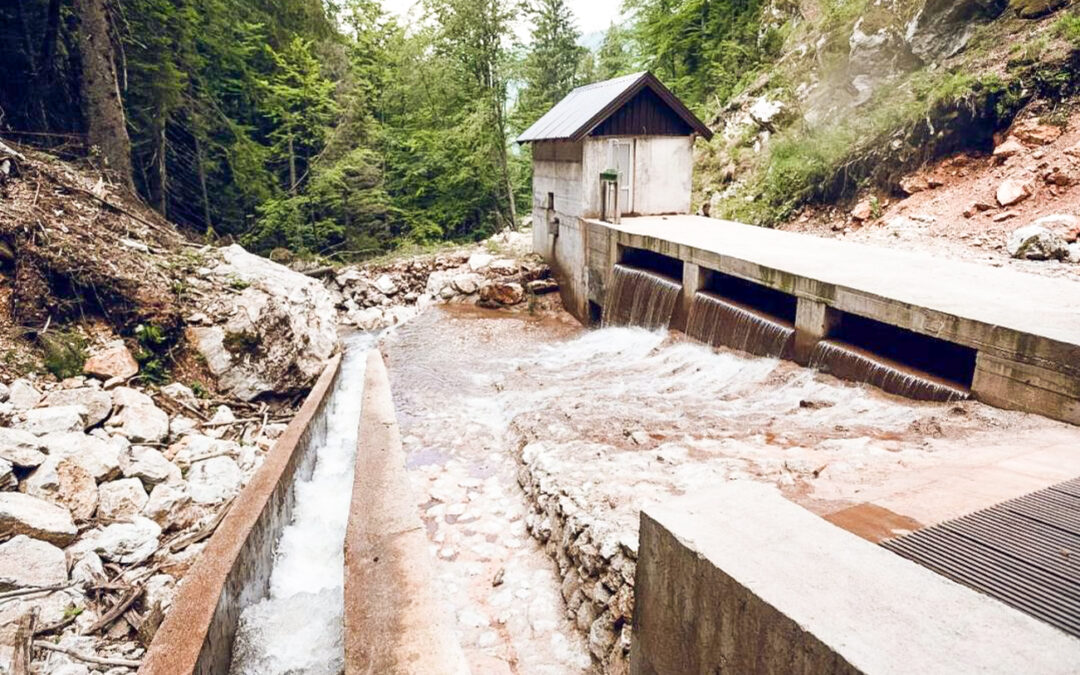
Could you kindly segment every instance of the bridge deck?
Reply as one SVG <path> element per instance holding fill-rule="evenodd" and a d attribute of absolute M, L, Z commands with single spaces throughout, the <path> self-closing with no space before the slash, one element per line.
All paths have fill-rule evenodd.
<path fill-rule="evenodd" d="M 851 288 L 892 300 L 991 325 L 999 326 L 1080 346 L 1080 282 L 1044 277 L 1012 270 L 797 233 L 769 229 L 691 215 L 626 217 L 619 225 L 601 224 L 629 234 L 652 237 L 723 256 L 749 261 L 768 268 L 838 286 Z"/>

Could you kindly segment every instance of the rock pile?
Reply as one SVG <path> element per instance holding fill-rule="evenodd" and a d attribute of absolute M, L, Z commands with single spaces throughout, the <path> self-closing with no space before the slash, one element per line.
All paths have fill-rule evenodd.
<path fill-rule="evenodd" d="M 407 320 L 425 307 L 437 303 L 471 303 L 490 308 L 511 307 L 524 303 L 529 296 L 550 293 L 559 289 L 547 265 L 535 254 L 527 253 L 528 235 L 521 233 L 500 234 L 502 245 L 491 247 L 505 250 L 498 256 L 482 248 L 422 256 L 386 265 L 344 267 L 328 283 L 346 323 L 363 330 L 375 330 Z"/>
<path fill-rule="evenodd" d="M 637 556 L 637 532 L 619 531 L 590 511 L 588 505 L 561 490 L 551 474 L 559 469 L 548 465 L 544 443 L 535 440 L 522 448 L 518 481 L 526 495 L 531 511 L 525 522 L 528 532 L 539 541 L 557 564 L 562 582 L 561 593 L 569 613 L 579 630 L 586 634 L 590 653 L 603 672 L 628 672 L 634 598 L 633 587 Z"/>
<path fill-rule="evenodd" d="M 78 656 L 102 658 L 114 674 L 132 672 L 169 607 L 177 584 L 233 498 L 255 471 L 292 414 L 291 409 L 270 410 L 269 405 L 203 400 L 181 382 L 155 389 L 119 385 L 117 380 L 130 375 L 130 354 L 118 343 L 88 361 L 90 375 L 57 382 L 21 379 L 0 387 L 0 663 L 9 663 L 14 649 L 36 637 L 58 641 L 34 661 L 40 672 L 88 673 L 90 664 Z"/>
<path fill-rule="evenodd" d="M 326 361 L 337 349 L 337 319 L 332 296 L 318 280 L 246 251 L 237 244 L 220 250 L 220 259 L 207 254 L 208 260 L 187 282 L 195 289 L 204 291 L 198 310 L 187 317 L 187 337 L 196 348 L 223 389 L 244 400 L 251 400 L 264 393 L 282 394 L 299 392 L 310 386 L 319 375 Z"/>

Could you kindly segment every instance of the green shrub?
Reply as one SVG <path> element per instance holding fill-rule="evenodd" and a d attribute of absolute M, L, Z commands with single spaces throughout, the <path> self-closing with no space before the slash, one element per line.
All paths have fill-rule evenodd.
<path fill-rule="evenodd" d="M 1071 10 L 1060 17 L 1054 25 L 1055 34 L 1069 41 L 1080 48 L 1080 11 L 1076 10 Z"/>
<path fill-rule="evenodd" d="M 86 340 L 81 334 L 75 331 L 52 331 L 41 335 L 37 338 L 44 352 L 44 365 L 49 372 L 61 379 L 82 375 L 84 365 L 87 357 L 86 350 Z"/>

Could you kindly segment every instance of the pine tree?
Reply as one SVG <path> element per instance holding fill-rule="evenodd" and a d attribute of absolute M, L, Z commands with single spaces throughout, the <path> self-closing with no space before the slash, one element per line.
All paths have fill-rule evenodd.
<path fill-rule="evenodd" d="M 522 127 L 527 126 L 542 115 L 581 82 L 580 69 L 583 57 L 587 50 L 577 44 L 580 34 L 574 25 L 573 15 L 565 0 L 533 0 L 527 11 L 533 23 L 531 47 L 524 61 L 523 68 L 524 85 L 517 108 L 517 116 Z"/>
<path fill-rule="evenodd" d="M 311 44 L 300 37 L 295 37 L 282 53 L 267 49 L 278 68 L 265 85 L 268 116 L 275 125 L 270 135 L 274 155 L 281 158 L 288 166 L 287 190 L 295 194 L 310 159 L 323 147 L 329 131 L 328 126 L 336 113 L 336 105 L 331 95 L 335 84 L 322 76 L 318 63 L 311 52 Z"/>
<path fill-rule="evenodd" d="M 629 30 L 611 23 L 605 33 L 603 41 L 598 51 L 596 61 L 597 79 L 603 80 L 629 74 L 635 70 L 632 40 Z"/>
<path fill-rule="evenodd" d="M 89 143 L 98 150 L 107 170 L 124 186 L 134 189 L 130 141 L 126 124 L 126 117 L 120 93 L 113 52 L 105 0 L 77 0 L 76 10 L 79 18 L 78 45 L 82 63 L 82 97 L 85 103 L 85 113 Z"/>

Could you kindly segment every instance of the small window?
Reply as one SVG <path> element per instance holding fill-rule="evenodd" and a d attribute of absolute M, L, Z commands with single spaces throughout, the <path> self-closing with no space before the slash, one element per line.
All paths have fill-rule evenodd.
<path fill-rule="evenodd" d="M 547 192 L 547 204 L 546 208 L 549 210 L 554 210 L 555 206 L 554 201 L 554 192 Z"/>

